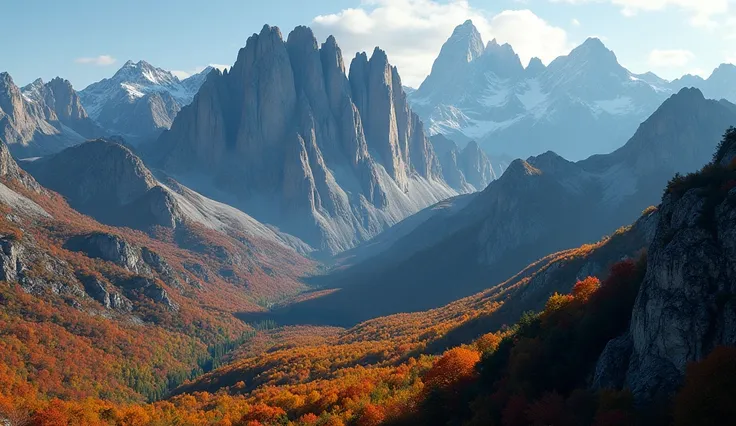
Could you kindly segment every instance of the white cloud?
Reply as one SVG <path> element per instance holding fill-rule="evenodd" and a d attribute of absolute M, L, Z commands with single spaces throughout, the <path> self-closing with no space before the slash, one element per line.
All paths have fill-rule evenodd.
<path fill-rule="evenodd" d="M 173 75 L 181 80 L 185 79 L 191 76 L 192 74 L 186 71 L 178 70 L 172 70 L 171 72 Z"/>
<path fill-rule="evenodd" d="M 95 57 L 82 57 L 75 59 L 75 62 L 81 64 L 89 64 L 99 66 L 108 66 L 113 64 L 117 62 L 115 58 L 109 55 L 102 55 Z"/>
<path fill-rule="evenodd" d="M 175 76 L 181 80 L 185 79 L 195 74 L 202 72 L 207 66 L 198 66 L 188 71 L 182 70 L 172 70 L 171 73 Z M 230 68 L 230 65 L 214 64 L 209 64 L 208 66 L 218 69 L 222 71 Z"/>
<path fill-rule="evenodd" d="M 510 44 L 520 57 L 523 63 L 527 63 L 534 56 L 539 57 L 543 62 L 547 63 L 559 56 L 568 53 L 571 47 L 568 42 L 566 33 L 563 29 L 552 26 L 529 10 L 522 10 L 516 11 L 506 10 L 491 19 L 491 35 L 501 42 Z"/>
<path fill-rule="evenodd" d="M 655 49 L 650 52 L 649 57 L 649 63 L 652 67 L 659 68 L 673 68 L 671 67 L 681 68 L 690 63 L 695 57 L 692 51 L 678 49 L 672 50 L 665 50 Z"/>
<path fill-rule="evenodd" d="M 705 79 L 709 77 L 710 74 L 711 73 L 701 68 L 695 68 L 690 70 L 685 74 L 696 75 L 694 76 L 699 76 Z"/>
<path fill-rule="evenodd" d="M 546 61 L 570 51 L 565 30 L 552 26 L 528 10 L 504 11 L 494 16 L 470 6 L 466 0 L 452 0 L 445 2 L 430 0 L 364 0 L 362 7 L 346 9 L 334 14 L 317 16 L 311 25 L 318 38 L 323 40 L 329 35 L 334 35 L 342 49 L 348 65 L 354 53 L 364 51 L 371 53 L 376 45 L 388 52 L 389 60 L 399 69 L 403 84 L 417 87 L 429 73 L 443 43 L 452 33 L 455 27 L 471 18 L 486 42 L 495 37 L 500 43 L 509 42 L 525 62 L 535 55 Z"/>
<path fill-rule="evenodd" d="M 691 15 L 690 22 L 693 26 L 700 27 L 712 28 L 717 25 L 713 18 L 718 16 L 727 12 L 729 8 L 729 0 L 550 0 L 553 2 L 561 2 L 578 4 L 604 1 L 621 7 L 622 13 L 626 16 L 632 16 L 636 15 L 640 12 L 657 11 L 663 10 L 669 7 L 674 7 L 682 10 Z"/>
<path fill-rule="evenodd" d="M 581 25 L 580 21 L 578 19 L 574 18 L 573 18 L 571 22 L 573 26 L 578 27 Z"/>

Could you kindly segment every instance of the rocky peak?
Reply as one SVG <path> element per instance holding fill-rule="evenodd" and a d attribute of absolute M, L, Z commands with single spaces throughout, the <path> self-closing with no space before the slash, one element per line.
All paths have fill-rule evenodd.
<path fill-rule="evenodd" d="M 83 120 L 89 118 L 82 105 L 79 97 L 69 81 L 56 77 L 47 83 L 48 93 L 46 99 L 47 105 L 54 110 L 61 121 L 68 121 Z"/>
<path fill-rule="evenodd" d="M 447 59 L 459 59 L 469 63 L 483 54 L 483 44 L 481 35 L 471 20 L 467 20 L 463 24 L 458 26 L 454 29 L 453 33 L 443 46 L 440 55 L 441 58 L 444 54 Z"/>
<path fill-rule="evenodd" d="M 20 89 L 15 84 L 11 76 L 6 72 L 2 72 L 0 75 L 0 111 L 4 112 L 6 115 L 13 116 L 18 109 L 22 107 L 22 102 Z"/>
<path fill-rule="evenodd" d="M 526 73 L 530 78 L 534 78 L 543 72 L 546 68 L 546 67 L 539 57 L 533 57 L 530 61 L 526 68 Z"/>
<path fill-rule="evenodd" d="M 52 105 L 47 105 L 46 99 L 49 93 L 48 84 L 38 87 L 37 83 L 28 88 L 33 91 L 32 96 L 26 97 L 7 73 L 0 73 L 0 136 L 14 155 L 21 157 L 29 157 L 47 154 L 82 141 L 76 127 L 69 124 L 80 124 L 95 127 L 93 123 L 86 118 L 79 120 L 67 120 L 61 121 L 75 131 L 69 131 L 61 125 Z M 70 89 L 70 96 L 75 95 L 74 89 Z"/>
<path fill-rule="evenodd" d="M 526 161 L 546 173 L 556 173 L 574 167 L 574 163 L 551 151 L 548 151 L 537 156 L 531 157 Z"/>
<path fill-rule="evenodd" d="M 507 42 L 500 46 L 494 38 L 486 47 L 480 59 L 482 63 L 481 68 L 483 72 L 492 72 L 502 78 L 512 78 L 519 77 L 523 73 L 524 69 L 519 57 Z"/>
<path fill-rule="evenodd" d="M 78 195 L 82 202 L 100 197 L 103 194 L 117 205 L 127 204 L 140 196 L 156 185 L 156 181 L 140 159 L 127 148 L 119 144 L 101 139 L 87 142 L 67 149 L 49 158 L 38 160 L 30 164 L 29 168 L 33 171 L 43 168 L 44 172 L 39 174 L 42 182 L 71 179 L 76 177 L 68 183 L 76 182 L 78 189 Z M 58 185 L 51 185 L 52 190 Z M 87 173 L 80 173 L 85 169 Z"/>
<path fill-rule="evenodd" d="M 134 63 L 132 60 L 128 60 L 113 76 L 113 80 L 137 83 L 151 83 L 159 85 L 170 85 L 179 82 L 178 78 L 168 71 L 158 68 L 143 60 Z"/>
<path fill-rule="evenodd" d="M 571 51 L 567 56 L 563 56 L 556 59 L 550 64 L 549 68 L 553 69 L 563 65 L 571 71 L 582 72 L 594 75 L 599 75 L 605 73 L 613 73 L 620 74 L 624 72 L 628 75 L 627 71 L 621 67 L 617 60 L 615 53 L 607 48 L 599 38 L 588 38 L 585 42 Z"/>
<path fill-rule="evenodd" d="M 77 93 L 68 80 L 57 77 L 46 83 L 39 79 L 21 89 L 23 97 L 28 103 L 30 108 L 38 114 L 42 114 L 44 119 L 58 127 L 57 121 L 72 129 L 80 135 L 87 138 L 100 137 L 103 132 L 88 116 Z"/>
<path fill-rule="evenodd" d="M 527 161 L 521 159 L 517 159 L 510 163 L 507 169 L 499 180 L 500 183 L 519 179 L 523 179 L 527 176 L 543 175 L 543 171 L 535 167 Z"/>
<path fill-rule="evenodd" d="M 409 126 L 408 107 L 398 75 L 388 62 L 387 54 L 376 46 L 369 61 L 366 54 L 358 54 L 351 65 L 349 77 L 356 105 L 362 118 L 368 149 L 377 153 L 379 161 L 394 180 L 406 191 L 408 183 L 407 171 Z"/>
<path fill-rule="evenodd" d="M 463 24 L 455 28 L 449 39 L 444 43 L 438 56 L 434 62 L 430 74 L 422 84 L 419 89 L 420 93 L 430 90 L 433 86 L 445 84 L 465 73 L 469 64 L 483 55 L 484 50 L 484 46 L 481 35 L 470 19 Z"/>
<path fill-rule="evenodd" d="M 43 93 L 45 85 L 44 81 L 40 78 L 38 78 L 31 83 L 21 88 L 21 92 L 26 99 L 31 102 L 43 102 Z"/>
<path fill-rule="evenodd" d="M 724 63 L 720 65 L 715 69 L 711 75 L 708 80 L 720 82 L 729 82 L 733 83 L 736 78 L 736 65 Z"/>

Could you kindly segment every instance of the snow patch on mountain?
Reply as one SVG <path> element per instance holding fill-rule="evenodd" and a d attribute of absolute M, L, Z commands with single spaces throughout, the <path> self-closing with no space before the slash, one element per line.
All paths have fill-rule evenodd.
<path fill-rule="evenodd" d="M 614 53 L 599 40 L 591 38 L 566 56 L 559 57 L 546 67 L 539 61 L 533 61 L 525 70 L 511 46 L 491 42 L 481 53 L 476 46 L 483 43 L 470 21 L 458 27 L 442 49 L 428 77 L 418 90 L 409 95 L 409 102 L 426 124 L 430 134 L 444 133 L 461 143 L 476 139 L 487 152 L 525 158 L 551 149 L 567 158 L 578 160 L 594 154 L 609 152 L 622 145 L 640 123 L 650 114 L 673 92 L 667 81 L 651 73 L 633 74 L 619 64 Z"/>

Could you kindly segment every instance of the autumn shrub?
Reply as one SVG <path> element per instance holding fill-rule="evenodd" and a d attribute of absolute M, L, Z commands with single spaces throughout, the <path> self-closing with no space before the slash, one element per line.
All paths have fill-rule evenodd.
<path fill-rule="evenodd" d="M 717 347 L 704 359 L 688 366 L 683 386 L 676 396 L 674 406 L 675 426 L 696 425 L 717 425 L 736 424 L 736 405 L 732 399 L 736 393 L 736 347 Z"/>

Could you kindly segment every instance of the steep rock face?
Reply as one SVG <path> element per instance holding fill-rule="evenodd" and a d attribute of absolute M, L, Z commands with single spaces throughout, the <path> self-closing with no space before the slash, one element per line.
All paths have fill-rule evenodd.
<path fill-rule="evenodd" d="M 180 80 L 170 72 L 153 66 L 145 61 L 134 62 L 129 60 L 112 77 L 92 84 L 79 93 L 81 101 L 94 119 L 109 132 L 120 134 L 133 144 L 154 140 L 165 130 L 170 128 L 174 119 L 182 107 L 190 103 L 211 70 L 210 67 L 184 80 Z"/>
<path fill-rule="evenodd" d="M 477 33 L 471 22 L 466 22 L 448 39 L 436 61 L 431 74 L 410 98 L 412 107 L 427 124 L 430 134 L 442 133 L 462 144 L 475 139 L 491 156 L 506 155 L 515 158 L 524 158 L 551 150 L 571 160 L 580 160 L 594 154 L 610 152 L 621 146 L 643 120 L 673 91 L 667 82 L 653 75 L 634 75 L 619 64 L 614 53 L 605 47 L 599 39 L 590 38 L 566 56 L 559 57 L 546 66 L 537 58 L 532 59 L 525 70 L 511 46 L 491 41 L 480 54 L 462 55 L 448 52 L 477 51 L 471 47 L 478 44 L 474 37 L 458 37 L 458 34 Z"/>
<path fill-rule="evenodd" d="M 452 187 L 461 193 L 479 191 L 484 189 L 493 180 L 497 178 L 491 162 L 475 141 L 469 142 L 461 151 L 454 142 L 441 134 L 431 136 L 430 140 L 439 159 L 444 180 Z"/>
<path fill-rule="evenodd" d="M 468 182 L 478 190 L 483 190 L 493 180 L 497 178 L 490 160 L 481 149 L 476 142 L 472 141 L 462 150 L 459 160 L 459 164 Z"/>
<path fill-rule="evenodd" d="M 192 104 L 182 110 L 169 131 L 163 134 L 149 153 L 151 160 L 181 181 L 207 194 L 227 200 L 262 221 L 271 223 L 299 237 L 318 249 L 333 253 L 348 249 L 419 209 L 455 193 L 442 180 L 439 163 L 418 119 L 409 108 L 396 69 L 389 64 L 384 52 L 377 49 L 369 60 L 366 54 L 359 54 L 352 62 L 348 79 L 340 50 L 332 36 L 320 47 L 309 28 L 297 27 L 285 42 L 278 28 L 265 26 L 260 34 L 250 37 L 229 73 L 212 72 Z"/>
<path fill-rule="evenodd" d="M 78 134 L 75 128 L 81 131 L 94 131 L 94 125 L 75 104 L 76 95 L 68 82 L 55 79 L 53 84 L 43 85 L 37 82 L 33 89 L 37 96 L 26 98 L 7 73 L 0 73 L 0 138 L 16 156 L 34 156 L 48 154 L 82 142 L 86 136 Z M 57 108 L 62 118 L 57 115 Z M 57 101 L 55 93 L 60 97 Z M 47 104 L 48 100 L 53 104 Z"/>
<path fill-rule="evenodd" d="M 633 309 L 629 331 L 608 344 L 597 364 L 594 385 L 630 389 L 639 401 L 648 401 L 675 391 L 681 383 L 688 363 L 704 359 L 716 346 L 733 346 L 736 342 L 736 280 L 736 246 L 733 242 L 736 235 L 736 191 L 733 187 L 733 153 L 736 146 L 736 133 L 729 131 L 722 147 L 710 165 L 694 176 L 676 177 L 669 185 L 662 200 L 654 239 L 648 250 L 647 271 Z"/>
<path fill-rule="evenodd" d="M 707 211 L 708 197 L 703 190 L 695 188 L 680 197 L 669 195 L 664 199 L 661 208 L 662 214 L 656 238 L 650 249 L 647 275 L 633 312 L 630 333 L 633 351 L 627 375 L 627 384 L 638 397 L 646 399 L 653 396 L 654 392 L 671 391 L 679 384 L 688 363 L 704 358 L 718 345 L 736 345 L 736 305 L 733 300 L 736 293 L 736 247 L 733 242 L 736 235 L 736 191 L 732 190 L 712 211 Z"/>
<path fill-rule="evenodd" d="M 40 184 L 27 173 L 20 168 L 10 152 L 6 144 L 0 140 L 0 178 L 6 181 L 13 181 L 19 183 L 29 189 L 36 191 L 40 191 L 41 189 Z"/>

